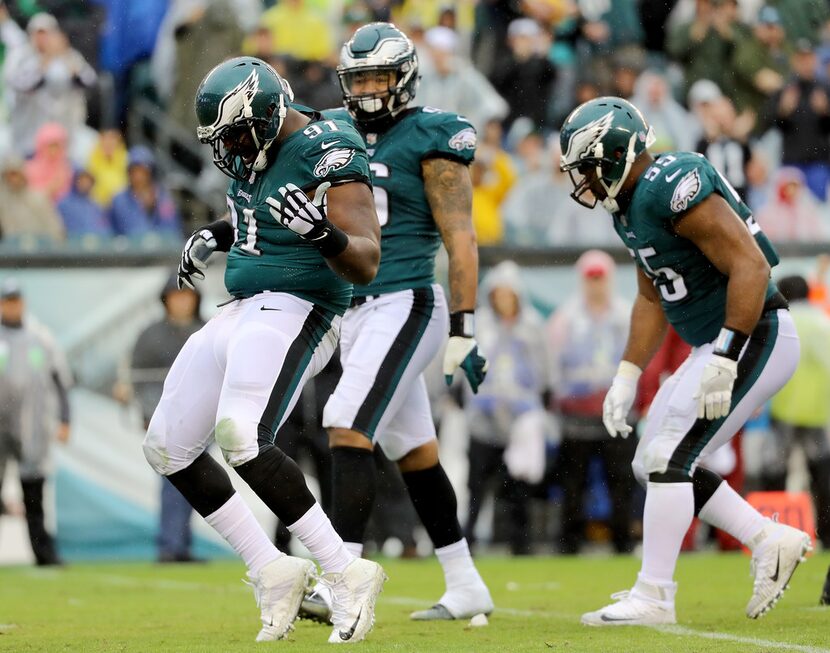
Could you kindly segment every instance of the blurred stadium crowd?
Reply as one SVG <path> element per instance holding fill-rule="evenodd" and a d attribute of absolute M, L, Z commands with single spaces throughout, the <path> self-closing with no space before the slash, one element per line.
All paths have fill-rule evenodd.
<path fill-rule="evenodd" d="M 415 102 L 466 115 L 479 131 L 479 144 L 471 170 L 474 183 L 473 216 L 480 247 L 619 248 L 610 220 L 569 200 L 571 182 L 560 172 L 557 130 L 570 111 L 581 102 L 606 93 L 626 97 L 641 109 L 659 137 L 653 151 L 694 150 L 705 154 L 740 193 L 774 243 L 821 244 L 830 239 L 830 4 L 819 0 L 591 0 L 54 0 L 9 0 L 0 6 L 0 36 L 4 50 L 0 112 L 0 255 L 49 254 L 86 261 L 102 252 L 136 250 L 153 255 L 178 253 L 186 233 L 221 212 L 226 181 L 197 140 L 193 98 L 199 81 L 217 62 L 243 52 L 268 60 L 292 85 L 298 102 L 319 109 L 341 105 L 336 69 L 340 44 L 358 27 L 373 20 L 393 20 L 416 42 L 422 80 Z M 600 421 L 602 398 L 613 377 L 627 334 L 629 306 L 614 288 L 615 260 L 596 248 L 579 258 L 565 285 L 575 290 L 548 317 L 529 296 L 523 269 L 510 262 L 493 267 L 483 282 L 480 340 L 492 363 L 480 395 L 446 394 L 438 371 L 433 382 L 436 420 L 462 419 L 470 439 L 460 445 L 467 484 L 467 538 L 506 542 L 513 554 L 529 553 L 556 533 L 558 551 L 575 554 L 587 538 L 609 541 L 618 552 L 632 549 L 643 498 L 628 467 L 636 441 L 608 439 Z M 824 257 L 791 289 L 814 325 L 809 372 L 793 395 L 808 387 L 824 408 L 814 412 L 812 403 L 795 415 L 785 405 L 757 417 L 739 443 L 710 464 L 746 489 L 785 489 L 788 481 L 786 464 L 793 442 L 802 445 L 825 546 L 830 546 L 830 447 L 827 434 L 830 362 L 823 353 L 830 326 Z M 312 385 L 285 430 L 299 456 L 304 449 L 326 497 L 326 436 L 318 426 L 320 406 L 333 381 L 324 375 Z M 410 554 L 416 550 L 417 519 L 396 473 L 377 453 L 386 488 L 373 528 L 378 545 L 392 537 Z M 130 359 L 114 392 L 121 401 L 157 396 L 167 360 L 145 364 L 122 336 L 113 350 Z M 660 381 L 682 361 L 683 344 L 669 340 L 642 382 L 639 412 L 643 417 Z M 169 559 L 189 559 L 190 531 L 175 534 L 177 549 L 159 554 Z M 183 529 L 191 511 L 184 505 L 165 529 Z M 497 489 L 494 514 L 485 497 L 495 478 Z M 495 516 L 492 527 L 478 525 L 481 512 Z M 162 293 L 166 312 L 174 289 L 167 283 Z M 283 528 L 275 537 L 287 548 L 289 536 Z M 561 514 L 549 515 L 553 497 Z M 199 320 L 197 301 L 188 319 Z"/>
<path fill-rule="evenodd" d="M 827 186 L 830 179 L 830 10 L 823 0 L 779 0 L 766 6 L 757 0 L 459 0 L 176 0 L 10 0 L 0 12 L 0 35 L 4 48 L 0 134 L 0 230 L 5 248 L 88 244 L 117 235 L 142 242 L 151 250 L 169 245 L 220 207 L 224 181 L 208 163 L 195 138 L 194 92 L 201 78 L 217 62 L 241 52 L 265 58 L 292 83 L 298 101 L 318 109 L 341 104 L 335 69 L 340 45 L 357 27 L 372 20 L 395 20 L 417 43 L 422 78 L 415 102 L 465 114 L 478 129 L 480 142 L 472 172 L 475 184 L 474 217 L 480 244 L 525 246 L 606 245 L 615 242 L 609 222 L 585 219 L 585 209 L 566 200 L 570 186 L 559 172 L 556 131 L 574 105 L 598 95 L 613 94 L 632 99 L 659 135 L 655 151 L 694 149 L 707 155 L 746 200 L 773 241 L 816 242 L 830 238 Z"/>

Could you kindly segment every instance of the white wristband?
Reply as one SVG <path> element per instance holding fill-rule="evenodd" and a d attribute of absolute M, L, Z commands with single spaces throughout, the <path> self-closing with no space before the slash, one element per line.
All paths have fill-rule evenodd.
<path fill-rule="evenodd" d="M 625 360 L 621 360 L 618 367 L 617 376 L 636 383 L 643 372 L 637 365 Z"/>

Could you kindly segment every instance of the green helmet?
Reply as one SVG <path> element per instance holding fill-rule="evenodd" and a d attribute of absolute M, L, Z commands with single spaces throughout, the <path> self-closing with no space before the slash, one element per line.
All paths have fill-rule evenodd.
<path fill-rule="evenodd" d="M 288 105 L 294 98 L 289 84 L 267 63 L 254 57 L 238 57 L 227 60 L 213 68 L 202 81 L 196 93 L 195 109 L 199 123 L 196 134 L 201 142 L 213 145 L 213 163 L 227 175 L 239 179 L 246 179 L 255 171 L 259 171 L 267 167 L 269 150 L 279 133 L 287 113 Z"/>
<path fill-rule="evenodd" d="M 574 186 L 571 198 L 592 209 L 597 203 L 597 197 L 591 192 L 590 185 L 595 181 L 601 186 L 607 196 L 601 200 L 606 209 L 615 213 L 619 208 L 615 199 L 628 175 L 634 160 L 654 142 L 653 130 L 647 123 L 639 110 L 632 103 L 617 97 L 600 97 L 581 104 L 568 116 L 560 132 L 560 141 L 562 153 L 560 168 L 569 173 Z"/>
<path fill-rule="evenodd" d="M 405 108 L 408 103 L 414 99 L 418 83 L 418 59 L 413 42 L 392 23 L 376 22 L 360 27 L 342 48 L 337 72 L 340 82 L 345 106 L 357 123 L 366 124 L 393 117 Z M 387 88 L 380 92 L 353 93 L 354 83 L 373 73 L 391 72 L 390 82 Z"/>

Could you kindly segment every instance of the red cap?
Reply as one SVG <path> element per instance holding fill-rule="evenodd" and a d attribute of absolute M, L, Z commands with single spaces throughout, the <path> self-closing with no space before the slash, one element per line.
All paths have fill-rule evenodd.
<path fill-rule="evenodd" d="M 576 263 L 576 268 L 583 277 L 594 277 L 592 278 L 607 276 L 613 273 L 615 266 L 613 259 L 609 254 L 600 250 L 593 249 L 585 252 L 580 256 Z"/>

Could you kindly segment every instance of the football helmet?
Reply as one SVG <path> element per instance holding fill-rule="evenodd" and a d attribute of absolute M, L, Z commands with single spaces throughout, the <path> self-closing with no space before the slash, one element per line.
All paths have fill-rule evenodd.
<path fill-rule="evenodd" d="M 415 96 L 419 79 L 417 54 L 413 42 L 392 23 L 374 22 L 359 28 L 348 42 L 342 48 L 337 72 L 343 94 L 344 104 L 352 117 L 361 125 L 396 116 Z M 383 82 L 385 88 L 379 91 L 373 80 L 380 80 L 385 73 L 389 80 Z"/>
<path fill-rule="evenodd" d="M 632 103 L 617 97 L 599 97 L 581 104 L 568 116 L 560 132 L 560 140 L 562 153 L 560 169 L 569 173 L 574 187 L 571 197 L 582 205 L 592 208 L 601 200 L 605 208 L 612 212 L 618 211 L 619 207 L 615 199 L 627 178 L 634 160 L 654 142 L 654 133 L 639 110 Z"/>
<path fill-rule="evenodd" d="M 254 57 L 236 57 L 223 62 L 212 69 L 201 82 L 195 96 L 195 109 L 199 123 L 196 134 L 201 142 L 213 146 L 213 163 L 228 176 L 239 179 L 249 178 L 252 172 L 264 169 L 268 162 L 268 152 L 278 135 L 285 119 L 289 103 L 293 101 L 293 93 L 288 83 L 266 62 Z"/>

